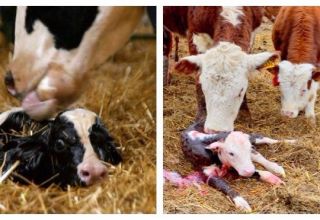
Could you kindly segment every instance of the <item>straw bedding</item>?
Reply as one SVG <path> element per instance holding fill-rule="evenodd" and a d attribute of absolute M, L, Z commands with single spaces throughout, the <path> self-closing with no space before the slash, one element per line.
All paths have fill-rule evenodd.
<path fill-rule="evenodd" d="M 155 39 L 138 39 L 130 41 L 111 59 L 96 70 L 93 79 L 88 83 L 88 87 L 81 99 L 74 106 L 88 108 L 100 115 L 119 144 L 124 161 L 121 165 L 111 168 L 108 178 L 104 181 L 93 186 L 84 188 L 70 187 L 65 191 L 53 185 L 48 188 L 40 188 L 34 185 L 25 186 L 14 183 L 9 180 L 0 185 L 0 213 L 155 213 L 156 205 L 156 183 L 155 168 L 156 160 L 155 149 L 156 143 L 155 139 L 156 91 L 155 83 L 156 59 Z M 2 82 L 0 88 L 0 112 L 19 104 L 16 100 L 9 96 Z M 1 78 L 3 78 L 7 61 L 7 47 L 0 42 L 0 66 Z M 150 25 L 141 24 L 137 31 L 143 34 L 152 34 L 152 30 Z"/>
<path fill-rule="evenodd" d="M 300 140 L 295 145 L 284 144 L 259 146 L 258 149 L 265 157 L 282 165 L 286 171 L 285 186 L 275 187 L 268 184 L 251 179 L 242 178 L 228 181 L 232 187 L 240 193 L 250 204 L 254 212 L 259 213 L 320 213 L 320 149 L 319 145 L 320 135 L 320 106 L 318 100 L 316 104 L 317 123 L 315 127 L 300 115 L 297 119 L 285 119 L 280 114 L 280 95 L 278 89 L 272 85 L 271 74 L 264 72 L 256 72 L 254 78 L 250 80 L 249 87 L 247 93 L 248 103 L 251 113 L 251 119 L 239 116 L 235 124 L 235 129 L 246 132 L 253 132 L 276 138 L 294 138 Z M 174 60 L 170 58 L 173 75 L 171 85 L 164 88 L 164 168 L 172 171 L 176 171 L 182 174 L 189 174 L 192 170 L 191 164 L 183 157 L 180 142 L 180 132 L 191 124 L 195 116 L 196 110 L 196 101 L 193 77 L 177 75 L 172 68 Z M 208 186 L 201 186 L 209 192 L 205 195 L 201 195 L 195 187 L 179 189 L 167 183 L 164 186 L 164 213 L 238 213 L 232 202 L 220 192 Z M 271 39 L 272 24 L 265 20 L 256 35 L 253 52 L 270 51 L 274 50 Z M 179 54 L 181 58 L 188 54 L 186 40 L 181 38 L 179 48 Z"/>

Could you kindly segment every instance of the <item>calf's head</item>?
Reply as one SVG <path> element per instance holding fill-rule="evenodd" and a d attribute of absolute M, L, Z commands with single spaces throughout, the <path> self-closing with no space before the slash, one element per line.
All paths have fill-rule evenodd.
<path fill-rule="evenodd" d="M 61 113 L 55 120 L 52 127 L 50 137 L 49 146 L 54 152 L 57 169 L 61 175 L 62 180 L 69 183 L 90 185 L 95 182 L 103 178 L 107 175 L 107 169 L 105 162 L 115 165 L 120 163 L 122 159 L 116 148 L 114 141 L 101 121 L 95 113 L 82 109 L 75 109 Z"/>
<path fill-rule="evenodd" d="M 267 52 L 256 54 L 248 54 L 235 44 L 227 42 L 221 42 L 204 53 L 199 55 L 184 57 L 176 66 L 177 71 L 190 72 L 196 70 L 200 71 L 199 83 L 201 83 L 202 90 L 204 94 L 206 103 L 207 115 L 204 127 L 205 127 L 205 131 L 215 130 L 216 131 L 232 131 L 234 128 L 234 123 L 248 86 L 248 76 L 250 72 L 261 66 L 275 55 L 277 54 Z"/>
<path fill-rule="evenodd" d="M 318 85 L 318 80 L 320 80 L 320 70 L 316 68 L 311 64 L 294 64 L 288 61 L 282 61 L 276 66 L 268 69 L 270 73 L 272 73 L 274 78 L 273 82 L 275 86 L 279 86 L 281 94 L 281 114 L 288 117 L 293 118 L 297 117 L 300 111 L 306 110 L 308 105 L 315 101 L 317 93 Z"/>
<path fill-rule="evenodd" d="M 237 171 L 240 176 L 249 177 L 253 175 L 255 171 L 255 167 L 252 161 L 251 156 L 252 146 L 250 140 L 249 135 L 245 134 L 241 132 L 231 132 L 226 138 L 226 139 L 215 142 L 211 144 L 206 148 L 214 151 L 218 153 L 218 157 L 223 164 L 227 166 L 232 167 Z"/>

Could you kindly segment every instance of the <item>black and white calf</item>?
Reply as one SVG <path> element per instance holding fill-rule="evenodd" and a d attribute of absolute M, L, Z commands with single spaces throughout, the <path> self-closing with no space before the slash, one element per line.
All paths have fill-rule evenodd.
<path fill-rule="evenodd" d="M 278 143 L 281 141 L 254 134 L 246 134 L 238 131 L 228 132 L 222 132 L 214 134 L 207 134 L 203 132 L 203 123 L 195 123 L 183 132 L 181 137 L 182 143 L 182 148 L 185 156 L 203 176 L 199 175 L 201 179 L 209 185 L 218 189 L 231 198 L 237 207 L 245 211 L 251 211 L 251 208 L 245 199 L 242 197 L 227 184 L 227 182 L 222 179 L 231 170 L 236 171 L 235 173 L 243 177 L 252 177 L 271 184 L 278 185 L 285 183 L 277 176 L 285 177 L 285 172 L 283 168 L 276 163 L 269 161 L 264 157 L 255 149 L 254 145 L 265 144 L 273 144 Z M 177 178 L 178 177 L 167 172 L 166 171 L 165 176 L 170 181 L 180 184 L 180 183 L 185 184 L 185 180 Z M 261 164 L 268 171 L 256 169 L 253 163 L 254 162 Z M 296 141 L 290 140 L 284 140 L 284 142 L 293 143 Z M 186 179 L 190 179 L 189 175 Z"/>
<path fill-rule="evenodd" d="M 71 185 L 90 185 L 98 181 L 107 176 L 107 168 L 106 163 L 110 163 L 116 165 L 120 163 L 122 159 L 116 148 L 116 144 L 99 117 L 94 112 L 79 108 L 62 112 L 53 120 L 49 121 L 37 122 L 32 120 L 20 107 L 12 110 L 5 112 L 0 115 L 1 142 L 0 147 L 0 161 L 3 166 L 2 173 L 9 169 L 16 160 L 20 162 L 14 174 L 14 180 L 22 182 L 26 179 L 37 184 L 50 183 L 55 183 L 62 186 Z M 21 137 L 22 130 L 34 130 L 33 134 L 25 135 Z"/>

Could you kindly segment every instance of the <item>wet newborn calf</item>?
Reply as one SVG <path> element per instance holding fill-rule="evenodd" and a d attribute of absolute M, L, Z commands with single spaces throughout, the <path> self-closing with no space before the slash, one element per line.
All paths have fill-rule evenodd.
<path fill-rule="evenodd" d="M 277 164 L 268 160 L 255 150 L 254 145 L 263 144 L 274 144 L 280 141 L 254 134 L 251 135 L 236 131 L 232 132 L 223 132 L 212 134 L 207 134 L 203 132 L 203 123 L 196 123 L 192 125 L 182 133 L 182 148 L 184 153 L 187 158 L 200 173 L 196 175 L 197 177 L 202 176 L 202 181 L 219 190 L 231 198 L 237 207 L 245 211 L 251 211 L 251 208 L 245 199 L 230 187 L 227 182 L 222 179 L 231 169 L 235 170 L 238 175 L 245 177 L 253 177 L 268 183 L 276 185 L 282 184 L 284 182 L 277 176 L 286 176 L 283 168 Z M 173 179 L 175 183 L 183 182 L 184 185 L 186 181 L 191 180 L 191 175 L 187 176 L 187 180 L 173 175 L 165 171 L 165 176 L 170 181 Z M 257 170 L 253 162 L 261 164 L 268 171 L 262 170 Z M 285 142 L 294 142 L 290 140 L 285 140 Z M 192 176 L 193 180 L 195 175 Z"/>
<path fill-rule="evenodd" d="M 15 109 L 5 112 L 0 115 L 0 125 L 1 133 L 0 138 L 2 142 L 0 145 L 0 164 L 3 164 L 3 173 L 7 170 L 18 160 L 20 163 L 13 176 L 15 181 L 26 182 L 24 178 L 37 184 L 46 184 L 55 183 L 62 186 L 71 185 L 90 185 L 105 177 L 107 174 L 106 162 L 115 165 L 119 164 L 122 159 L 116 148 L 113 138 L 109 134 L 106 128 L 99 117 L 93 112 L 83 109 L 78 108 L 60 113 L 55 119 L 50 121 L 36 122 L 31 119 L 20 109 Z M 18 134 L 30 129 L 36 131 L 24 137 Z"/>

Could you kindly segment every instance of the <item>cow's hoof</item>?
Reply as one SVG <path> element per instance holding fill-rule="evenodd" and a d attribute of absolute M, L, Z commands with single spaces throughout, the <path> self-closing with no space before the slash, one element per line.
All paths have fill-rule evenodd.
<path fill-rule="evenodd" d="M 245 212 L 252 212 L 252 210 L 250 206 L 244 198 L 240 196 L 236 196 L 238 197 L 233 198 L 233 200 L 235 204 L 236 207 L 241 210 Z"/>

